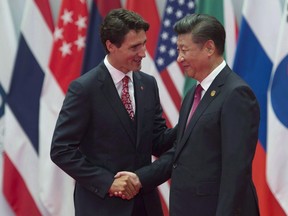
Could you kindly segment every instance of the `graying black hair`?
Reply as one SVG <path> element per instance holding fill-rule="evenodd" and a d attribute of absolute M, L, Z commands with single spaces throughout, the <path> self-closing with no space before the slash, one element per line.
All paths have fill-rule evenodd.
<path fill-rule="evenodd" d="M 214 41 L 214 42 L 219 54 L 221 55 L 224 53 L 226 33 L 224 28 L 222 24 L 214 17 L 209 15 L 203 14 L 198 14 L 194 13 L 196 14 L 188 15 L 186 16 L 177 22 L 174 26 L 174 30 L 178 35 L 181 34 L 191 33 L 192 35 L 192 39 L 194 43 L 204 44 L 206 41 L 210 40 Z"/>

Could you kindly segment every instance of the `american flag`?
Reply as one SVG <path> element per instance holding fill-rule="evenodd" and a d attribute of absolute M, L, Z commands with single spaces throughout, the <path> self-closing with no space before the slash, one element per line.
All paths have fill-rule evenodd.
<path fill-rule="evenodd" d="M 166 104 L 166 100 L 162 101 L 164 107 L 173 105 L 174 109 L 179 111 L 181 105 L 185 78 L 183 73 L 181 69 L 176 61 L 177 56 L 178 56 L 176 44 L 177 37 L 173 29 L 173 25 L 179 20 L 185 16 L 194 13 L 195 9 L 195 5 L 194 1 L 190 0 L 178 1 L 169 0 L 167 2 L 161 24 L 161 29 L 158 40 L 158 43 L 156 47 L 156 54 L 154 60 L 157 70 L 160 74 L 161 77 L 168 92 L 170 104 Z M 175 125 L 175 114 L 169 110 L 166 110 L 166 115 L 169 120 L 170 125 Z M 178 122 L 178 115 L 177 120 Z"/>
<path fill-rule="evenodd" d="M 181 105 L 183 89 L 185 80 L 184 74 L 181 68 L 176 61 L 177 56 L 176 43 L 176 35 L 173 30 L 174 23 L 185 16 L 185 15 L 193 13 L 195 9 L 195 5 L 194 0 L 167 0 L 162 15 L 159 11 L 157 3 L 155 0 L 144 1 L 140 2 L 136 0 L 127 0 L 127 8 L 138 12 L 146 20 L 150 23 L 150 28 L 147 35 L 148 40 L 147 45 L 147 55 L 143 62 L 143 71 L 154 75 L 157 81 L 159 88 L 161 101 L 165 116 L 167 120 L 167 124 L 172 127 L 176 125 L 178 121 L 179 111 Z"/>

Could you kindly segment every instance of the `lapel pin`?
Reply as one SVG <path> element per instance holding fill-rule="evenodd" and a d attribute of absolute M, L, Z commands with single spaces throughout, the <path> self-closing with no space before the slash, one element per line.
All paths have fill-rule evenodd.
<path fill-rule="evenodd" d="M 216 92 L 215 90 L 212 90 L 210 94 L 212 97 L 215 96 Z"/>
<path fill-rule="evenodd" d="M 142 90 L 144 90 L 144 87 L 142 86 L 139 88 Z"/>

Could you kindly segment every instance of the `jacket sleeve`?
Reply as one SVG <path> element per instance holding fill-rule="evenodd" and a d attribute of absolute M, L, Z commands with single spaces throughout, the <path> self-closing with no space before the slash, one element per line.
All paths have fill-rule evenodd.
<path fill-rule="evenodd" d="M 158 157 L 163 153 L 172 148 L 177 137 L 177 131 L 178 127 L 177 125 L 173 128 L 168 128 L 166 122 L 166 121 L 163 117 L 163 110 L 160 102 L 158 86 L 157 85 L 155 78 L 153 78 L 153 82 L 154 84 L 156 103 L 155 101 L 156 106 L 154 118 L 153 135 L 153 139 L 152 154 L 157 157 Z"/>
<path fill-rule="evenodd" d="M 221 132 L 222 142 L 221 146 L 222 152 L 222 171 L 217 210 L 216 215 L 218 216 L 229 215 L 233 215 L 240 211 L 241 213 L 241 204 L 245 199 L 245 194 L 251 182 L 252 162 L 254 156 L 258 135 L 258 131 L 260 115 L 259 106 L 256 98 L 250 88 L 245 86 L 235 88 L 230 95 L 225 100 L 221 115 Z"/>
<path fill-rule="evenodd" d="M 175 151 L 175 147 L 173 147 L 163 154 L 151 164 L 141 168 L 135 171 L 136 175 L 138 176 L 141 183 L 144 191 L 148 188 L 154 188 L 168 180 L 171 176 L 172 169 L 173 163 L 173 159 Z"/>
<path fill-rule="evenodd" d="M 90 118 L 89 109 L 88 95 L 81 84 L 75 81 L 70 85 L 57 121 L 53 136 L 50 155 L 53 162 L 74 179 L 89 190 L 103 198 L 107 193 L 114 179 L 114 174 L 107 170 L 92 163 L 79 149 L 80 144 L 87 129 L 87 126 Z"/>

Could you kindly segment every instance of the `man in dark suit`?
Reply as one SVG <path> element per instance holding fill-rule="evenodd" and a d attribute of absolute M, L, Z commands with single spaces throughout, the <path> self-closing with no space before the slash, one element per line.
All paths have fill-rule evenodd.
<path fill-rule="evenodd" d="M 197 80 L 197 83 L 187 94 L 183 102 L 180 113 L 178 125 L 178 132 L 176 146 L 170 150 L 151 165 L 135 171 L 143 187 L 152 187 L 165 181 L 171 176 L 170 205 L 170 216 L 234 216 L 238 215 L 245 216 L 255 216 L 259 215 L 257 196 L 252 179 L 252 163 L 258 138 L 259 116 L 259 108 L 258 103 L 250 87 L 237 75 L 230 69 L 223 58 L 225 39 L 225 31 L 221 23 L 211 16 L 199 14 L 194 14 L 185 17 L 173 26 L 178 35 L 177 46 L 179 53 L 177 60 L 183 67 L 187 75 Z M 117 176 L 129 175 L 129 172 L 119 172 Z M 200 100 L 199 106 L 195 108 L 196 100 Z M 190 113 L 193 107 L 194 113 Z"/>
<path fill-rule="evenodd" d="M 106 17 L 101 27 L 101 38 L 107 54 L 103 62 L 93 69 L 71 83 L 58 118 L 52 141 L 51 152 L 51 158 L 59 167 L 76 180 L 74 196 L 75 214 L 81 216 L 110 216 L 114 215 L 127 216 L 159 216 L 163 215 L 160 201 L 156 187 L 147 187 L 146 190 L 142 190 L 133 198 L 139 190 L 140 185 L 127 175 L 116 179 L 114 177 L 117 172 L 123 170 L 134 171 L 151 163 L 151 154 L 158 156 L 172 147 L 176 137 L 176 130 L 167 129 L 165 119 L 162 118 L 162 109 L 160 103 L 157 84 L 155 78 L 139 71 L 141 67 L 141 60 L 145 57 L 146 45 L 146 32 L 149 28 L 149 24 L 136 13 L 123 9 L 117 9 L 110 12 Z M 109 195 L 117 192 L 122 195 L 122 199 Z"/>

